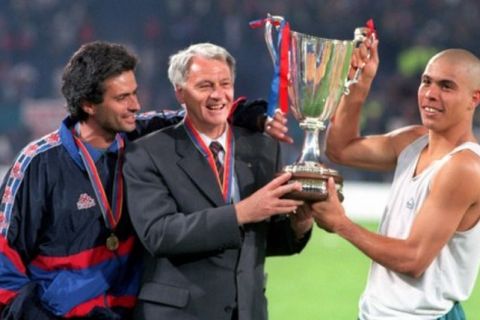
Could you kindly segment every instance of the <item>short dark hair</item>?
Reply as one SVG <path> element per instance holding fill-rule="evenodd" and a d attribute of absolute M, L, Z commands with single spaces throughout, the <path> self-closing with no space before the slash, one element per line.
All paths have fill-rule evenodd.
<path fill-rule="evenodd" d="M 65 68 L 63 73 L 61 90 L 67 102 L 67 109 L 71 117 L 79 121 L 86 120 L 89 116 L 82 110 L 82 103 L 89 102 L 97 104 L 103 102 L 103 97 L 105 90 L 104 85 L 104 81 L 113 76 L 119 75 L 124 72 L 134 70 L 138 62 L 137 57 L 128 51 L 126 47 L 117 44 L 100 41 L 96 41 L 82 45 L 79 49 L 71 58 Z"/>

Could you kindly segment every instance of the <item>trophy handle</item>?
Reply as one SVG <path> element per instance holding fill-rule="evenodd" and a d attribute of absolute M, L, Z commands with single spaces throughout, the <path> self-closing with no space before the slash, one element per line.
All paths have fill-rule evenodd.
<path fill-rule="evenodd" d="M 284 20 L 285 19 L 281 16 L 273 16 L 269 13 L 268 12 L 267 18 L 265 22 L 264 36 L 270 56 L 272 60 L 273 64 L 275 64 L 278 59 L 278 54 L 275 49 L 274 42 L 273 44 L 272 26 L 275 26 L 277 30 L 281 24 Z"/>
<path fill-rule="evenodd" d="M 354 39 L 353 41 L 356 48 L 362 43 L 369 37 L 375 37 L 375 33 L 372 33 L 370 29 L 367 27 L 359 27 L 355 29 L 354 34 Z M 362 72 L 364 66 L 361 66 L 356 70 L 354 75 L 352 79 L 348 80 L 348 78 L 345 82 L 344 87 L 344 93 L 345 95 L 349 95 L 350 91 L 350 89 L 349 89 L 351 85 L 357 83 Z M 369 59 L 370 57 L 370 50 L 368 50 L 367 58 Z"/>
<path fill-rule="evenodd" d="M 269 14 L 264 21 L 265 29 L 264 36 L 274 67 L 274 77 L 272 81 L 267 112 L 268 119 L 272 119 L 275 113 L 279 111 L 286 113 L 288 110 L 288 84 L 289 72 L 288 59 L 290 48 L 290 28 L 288 22 L 281 16 L 273 16 Z M 278 45 L 274 45 L 273 34 L 274 30 L 278 31 L 277 38 Z"/>

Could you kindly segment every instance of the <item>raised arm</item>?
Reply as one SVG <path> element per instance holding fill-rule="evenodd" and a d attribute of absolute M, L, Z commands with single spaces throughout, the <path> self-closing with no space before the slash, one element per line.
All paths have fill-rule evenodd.
<path fill-rule="evenodd" d="M 326 154 L 331 161 L 342 164 L 365 169 L 380 170 L 391 170 L 394 166 L 398 155 L 405 145 L 426 131 L 421 126 L 410 127 L 384 134 L 365 136 L 360 136 L 360 122 L 361 112 L 370 90 L 379 65 L 378 48 L 378 40 L 371 39 L 355 50 L 355 54 L 352 60 L 352 66 L 353 70 L 363 65 L 363 69 L 358 82 L 350 86 L 350 93 L 343 96 L 334 117 L 329 126 L 326 137 Z"/>

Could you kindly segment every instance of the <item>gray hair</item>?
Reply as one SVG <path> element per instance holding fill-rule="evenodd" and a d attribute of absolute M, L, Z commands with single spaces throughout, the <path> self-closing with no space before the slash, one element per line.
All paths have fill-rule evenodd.
<path fill-rule="evenodd" d="M 185 84 L 188 74 L 191 61 L 194 56 L 199 56 L 208 59 L 213 59 L 222 61 L 227 63 L 231 72 L 233 81 L 235 77 L 235 65 L 236 63 L 234 58 L 225 48 L 209 43 L 201 43 L 197 44 L 191 45 L 188 48 L 181 50 L 175 54 L 170 56 L 169 61 L 168 76 L 170 81 L 174 87 L 181 86 Z"/>

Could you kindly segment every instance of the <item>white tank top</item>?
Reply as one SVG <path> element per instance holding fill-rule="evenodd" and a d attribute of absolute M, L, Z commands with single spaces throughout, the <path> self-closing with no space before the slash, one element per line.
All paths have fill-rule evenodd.
<path fill-rule="evenodd" d="M 480 222 L 472 228 L 463 232 L 455 232 L 453 236 L 421 277 L 417 279 L 389 270 L 373 261 L 366 288 L 359 302 L 359 319 L 364 320 L 431 320 L 445 315 L 452 307 L 455 301 L 463 301 L 469 297 L 475 284 L 480 262 Z M 389 198 L 379 228 L 379 233 L 394 238 L 407 238 L 414 220 L 419 209 L 429 193 L 431 181 L 442 165 L 448 161 L 453 154 L 461 150 L 468 149 L 480 156 L 480 146 L 475 143 L 468 142 L 461 145 L 439 160 L 434 162 L 425 170 L 415 177 L 414 174 L 420 153 L 428 143 L 428 136 L 423 136 L 404 149 L 399 157 Z"/>

